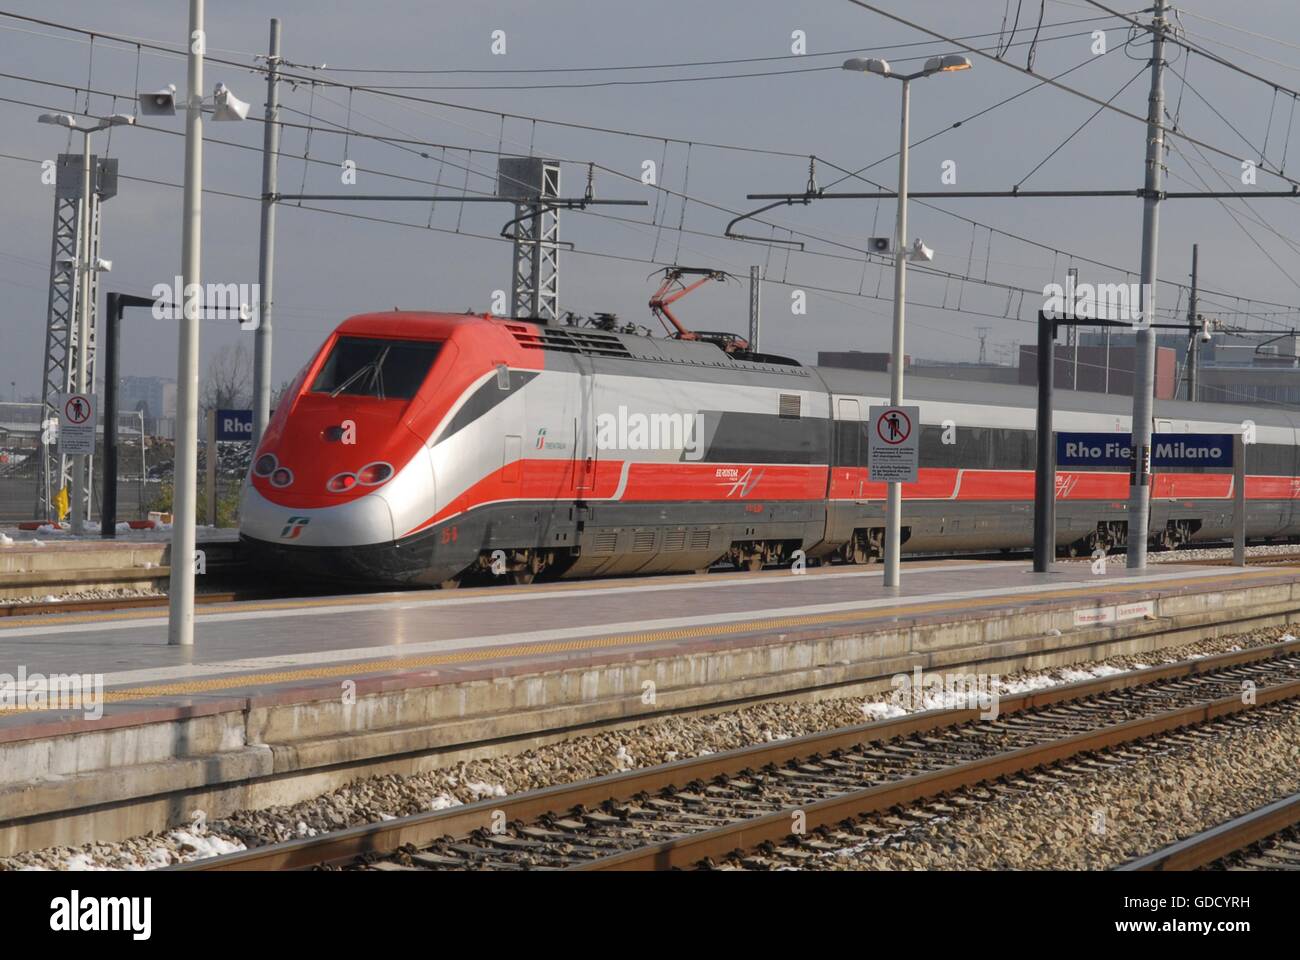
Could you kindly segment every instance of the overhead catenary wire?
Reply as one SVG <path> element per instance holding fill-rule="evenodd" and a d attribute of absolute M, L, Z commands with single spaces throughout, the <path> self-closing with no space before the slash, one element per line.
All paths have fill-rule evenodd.
<path fill-rule="evenodd" d="M 715 145 L 705 144 L 709 146 L 717 146 L 722 149 L 734 149 L 749 150 L 752 148 L 745 147 L 741 147 L 734 145 Z M 679 142 L 688 145 L 688 150 L 690 145 L 695 143 L 696 141 L 678 140 L 674 142 Z M 469 109 L 457 104 L 445 104 L 448 106 L 458 109 Z M 627 131 L 616 131 L 622 135 L 637 135 Z M 775 154 L 784 153 L 787 155 L 793 155 L 788 152 L 770 151 L 766 151 Z M 1031 243 L 1034 241 L 1030 241 L 1026 238 L 1017 237 L 1020 241 Z M 530 119 L 534 126 L 539 120 L 539 118 L 527 118 Z M 498 111 L 480 111 L 496 114 Z M 541 120 L 541 122 L 545 123 L 550 121 Z M 1013 234 L 1006 234 L 1010 236 L 1017 236 Z M 992 230 L 995 229 L 991 227 L 988 229 Z M 781 228 L 785 230 L 789 228 Z M 349 88 L 351 93 L 351 88 Z"/>
<path fill-rule="evenodd" d="M 1036 78 L 1041 78 L 1039 74 L 1004 60 L 1000 60 L 977 48 L 901 16 L 890 12 L 863 0 L 846 0 L 851 4 L 927 34 L 954 44 L 969 53 L 975 54 L 1014 70 Z M 1112 104 L 1108 104 L 1097 97 L 1051 78 L 1043 78 L 1051 86 L 1093 103 L 1132 121 L 1147 125 L 1147 118 Z M 1162 132 L 1172 136 L 1177 136 L 1189 143 L 1193 143 L 1216 154 L 1231 159 L 1237 159 L 1236 155 L 1229 151 L 1193 137 L 1179 130 L 1173 130 L 1161 123 L 1157 125 Z M 1263 172 L 1300 188 L 1300 181 L 1274 170 L 1261 166 Z M 1094 0 L 1087 1 L 1099 6 Z"/>
<path fill-rule="evenodd" d="M 1003 235 L 1015 240 L 1032 245 L 1037 246 L 1043 249 L 1052 250 L 1057 249 L 1050 246 L 1013 233 L 990 226 L 986 226 L 990 231 L 1002 233 Z M 979 222 L 957 214 L 954 214 L 949 211 L 945 211 L 940 208 L 935 207 L 936 210 L 947 215 L 956 217 L 959 219 L 969 223 L 974 223 Z M 397 138 L 388 137 L 384 135 L 372 134 L 364 134 L 367 136 L 378 140 L 382 142 L 391 142 L 396 140 Z M 1100 261 L 1093 260 L 1090 258 L 1081 258 L 1088 262 L 1091 262 L 1109 269 L 1118 270 L 1119 268 L 1104 263 Z M 679 141 L 673 141 L 683 143 L 689 146 L 694 145 L 698 145 L 698 141 L 688 141 L 683 140 Z M 843 170 L 845 169 L 827 161 L 823 160 L 823 162 L 837 170 Z M 620 171 L 610 171 L 620 176 L 627 177 L 629 180 L 634 179 Z M 320 118 L 312 118 L 314 123 L 310 126 L 314 129 L 319 130 L 320 128 L 314 126 L 315 122 Z M 671 138 L 664 138 L 663 141 L 665 145 L 673 139 Z M 352 135 L 361 135 L 358 131 L 352 130 Z M 71 88 L 71 85 L 54 84 L 56 85 Z M 1282 304 L 1274 304 L 1274 305 L 1286 307 L 1290 305 Z M 31 80 L 32 78 L 15 77 L 18 79 L 24 79 Z M 164 131 L 160 130 L 159 132 L 173 133 L 173 131 Z M 50 81 L 32 81 L 37 82 L 51 83 Z M 658 188 L 671 193 L 673 191 L 667 191 L 667 188 Z M 1020 288 L 1022 292 L 1027 292 L 1024 288 Z M 234 146 L 241 146 L 243 145 L 232 144 L 228 144 Z M 1226 296 L 1233 296 L 1232 294 L 1226 294 Z M 331 132 L 343 132 L 341 131 L 328 131 Z M 425 142 L 423 141 L 410 141 L 413 142 Z M 314 85 L 311 89 L 316 89 Z M 319 92 L 317 88 L 317 95 L 319 95 Z M 610 168 L 601 168 L 605 170 Z M 820 255 L 828 255 L 826 254 L 817 254 Z M 720 207 L 718 209 L 726 209 Z M 789 228 L 781 228 L 785 230 Z M 966 278 L 970 280 L 974 278 Z M 456 148 L 459 149 L 466 149 L 464 148 Z M 718 205 L 711 205 L 716 207 Z M 488 176 L 485 173 L 484 176 Z"/>

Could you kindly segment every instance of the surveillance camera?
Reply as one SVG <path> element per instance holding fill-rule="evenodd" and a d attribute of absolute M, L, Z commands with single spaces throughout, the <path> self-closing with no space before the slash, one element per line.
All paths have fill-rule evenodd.
<path fill-rule="evenodd" d="M 239 99 L 222 83 L 218 83 L 214 91 L 214 104 L 213 121 L 241 121 L 245 119 L 250 108 L 250 104 Z"/>
<path fill-rule="evenodd" d="M 882 254 L 887 254 L 891 252 L 893 246 L 891 237 L 870 237 L 868 243 L 868 250 L 873 253 Z"/>
<path fill-rule="evenodd" d="M 1212 335 L 1210 327 L 1210 321 L 1204 319 L 1202 322 L 1199 338 L 1202 343 L 1209 343 L 1212 339 Z"/>
<path fill-rule="evenodd" d="M 96 269 L 105 272 L 111 272 L 112 268 L 112 260 L 101 258 L 97 258 L 96 263 Z"/>
<path fill-rule="evenodd" d="M 918 238 L 914 242 L 908 256 L 909 260 L 928 262 L 933 260 L 934 256 L 934 251 L 926 245 Z"/>
<path fill-rule="evenodd" d="M 176 88 L 174 84 L 168 84 L 167 87 L 151 93 L 139 94 L 137 99 L 142 113 L 149 116 L 174 116 L 176 112 L 176 103 L 175 98 Z"/>

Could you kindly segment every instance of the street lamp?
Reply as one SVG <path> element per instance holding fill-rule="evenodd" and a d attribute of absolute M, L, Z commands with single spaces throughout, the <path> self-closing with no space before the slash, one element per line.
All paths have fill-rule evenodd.
<path fill-rule="evenodd" d="M 91 276 L 94 271 L 111 269 L 111 261 L 92 261 L 93 252 L 91 233 L 91 166 L 90 137 L 93 133 L 116 126 L 135 124 L 134 116 L 118 113 L 107 117 L 78 117 L 64 113 L 40 114 L 38 122 L 67 128 L 83 134 L 82 187 L 79 202 L 78 253 L 70 267 L 78 284 L 76 331 L 76 390 L 89 394 L 93 392 L 93 384 L 87 383 L 91 298 Z M 84 534 L 86 485 L 84 453 L 73 455 L 71 519 L 73 535 L 78 536 Z"/>
<path fill-rule="evenodd" d="M 168 645 L 193 645 L 194 581 L 196 558 L 196 531 L 199 346 L 199 319 L 203 298 L 200 284 L 201 264 L 202 128 L 203 98 L 204 0 L 189 0 L 189 38 L 198 38 L 188 43 L 182 253 L 183 310 L 180 321 L 177 384 L 177 419 L 169 598 Z M 223 84 L 218 84 L 209 109 L 215 121 L 237 121 L 245 118 L 249 105 L 235 97 Z M 174 84 L 159 91 L 138 95 L 142 111 L 154 115 L 170 115 L 175 111 Z"/>
<path fill-rule="evenodd" d="M 905 266 L 907 258 L 907 205 L 909 146 L 908 142 L 910 81 L 934 74 L 968 70 L 972 65 L 967 57 L 959 55 L 929 57 L 922 70 L 909 74 L 896 74 L 888 61 L 876 58 L 851 58 L 843 63 L 843 69 L 902 80 L 901 121 L 899 158 L 897 227 L 895 254 L 895 279 L 893 329 L 890 371 L 891 375 L 890 406 L 900 406 L 903 400 L 904 329 L 905 299 Z M 901 483 L 890 482 L 887 493 L 884 586 L 897 588 L 900 578 L 901 514 Z M 927 259 L 933 254 L 917 240 L 916 257 Z"/>

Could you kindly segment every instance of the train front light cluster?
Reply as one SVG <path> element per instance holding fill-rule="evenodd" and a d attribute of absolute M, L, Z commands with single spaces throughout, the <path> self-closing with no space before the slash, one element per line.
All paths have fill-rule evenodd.
<path fill-rule="evenodd" d="M 346 493 L 359 484 L 363 486 L 378 486 L 391 478 L 394 472 L 392 465 L 386 462 L 373 462 L 363 467 L 355 473 L 347 472 L 337 474 L 329 479 L 326 484 L 327 491 L 333 493 Z"/>
<path fill-rule="evenodd" d="M 253 472 L 255 476 L 267 478 L 272 485 L 278 488 L 284 488 L 290 486 L 294 479 L 292 471 L 286 467 L 280 466 L 274 454 L 267 453 L 261 456 L 255 461 Z"/>

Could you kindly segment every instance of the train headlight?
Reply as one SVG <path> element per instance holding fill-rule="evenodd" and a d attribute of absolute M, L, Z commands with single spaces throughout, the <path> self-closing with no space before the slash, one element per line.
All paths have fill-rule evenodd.
<path fill-rule="evenodd" d="M 287 467 L 279 467 L 270 474 L 270 481 L 273 486 L 281 488 L 291 485 L 293 481 L 293 474 Z"/>
<path fill-rule="evenodd" d="M 278 461 L 274 455 L 267 453 L 258 458 L 254 466 L 254 474 L 259 477 L 268 477 L 277 469 Z"/>
<path fill-rule="evenodd" d="M 326 482 L 326 487 L 329 492 L 338 493 L 343 493 L 348 491 L 356 485 L 357 481 L 357 477 L 353 474 L 348 472 L 343 472 L 332 477 Z"/>
<path fill-rule="evenodd" d="M 356 475 L 356 480 L 363 485 L 371 486 L 383 483 L 393 476 L 394 468 L 387 462 L 373 462 L 362 468 Z"/>

